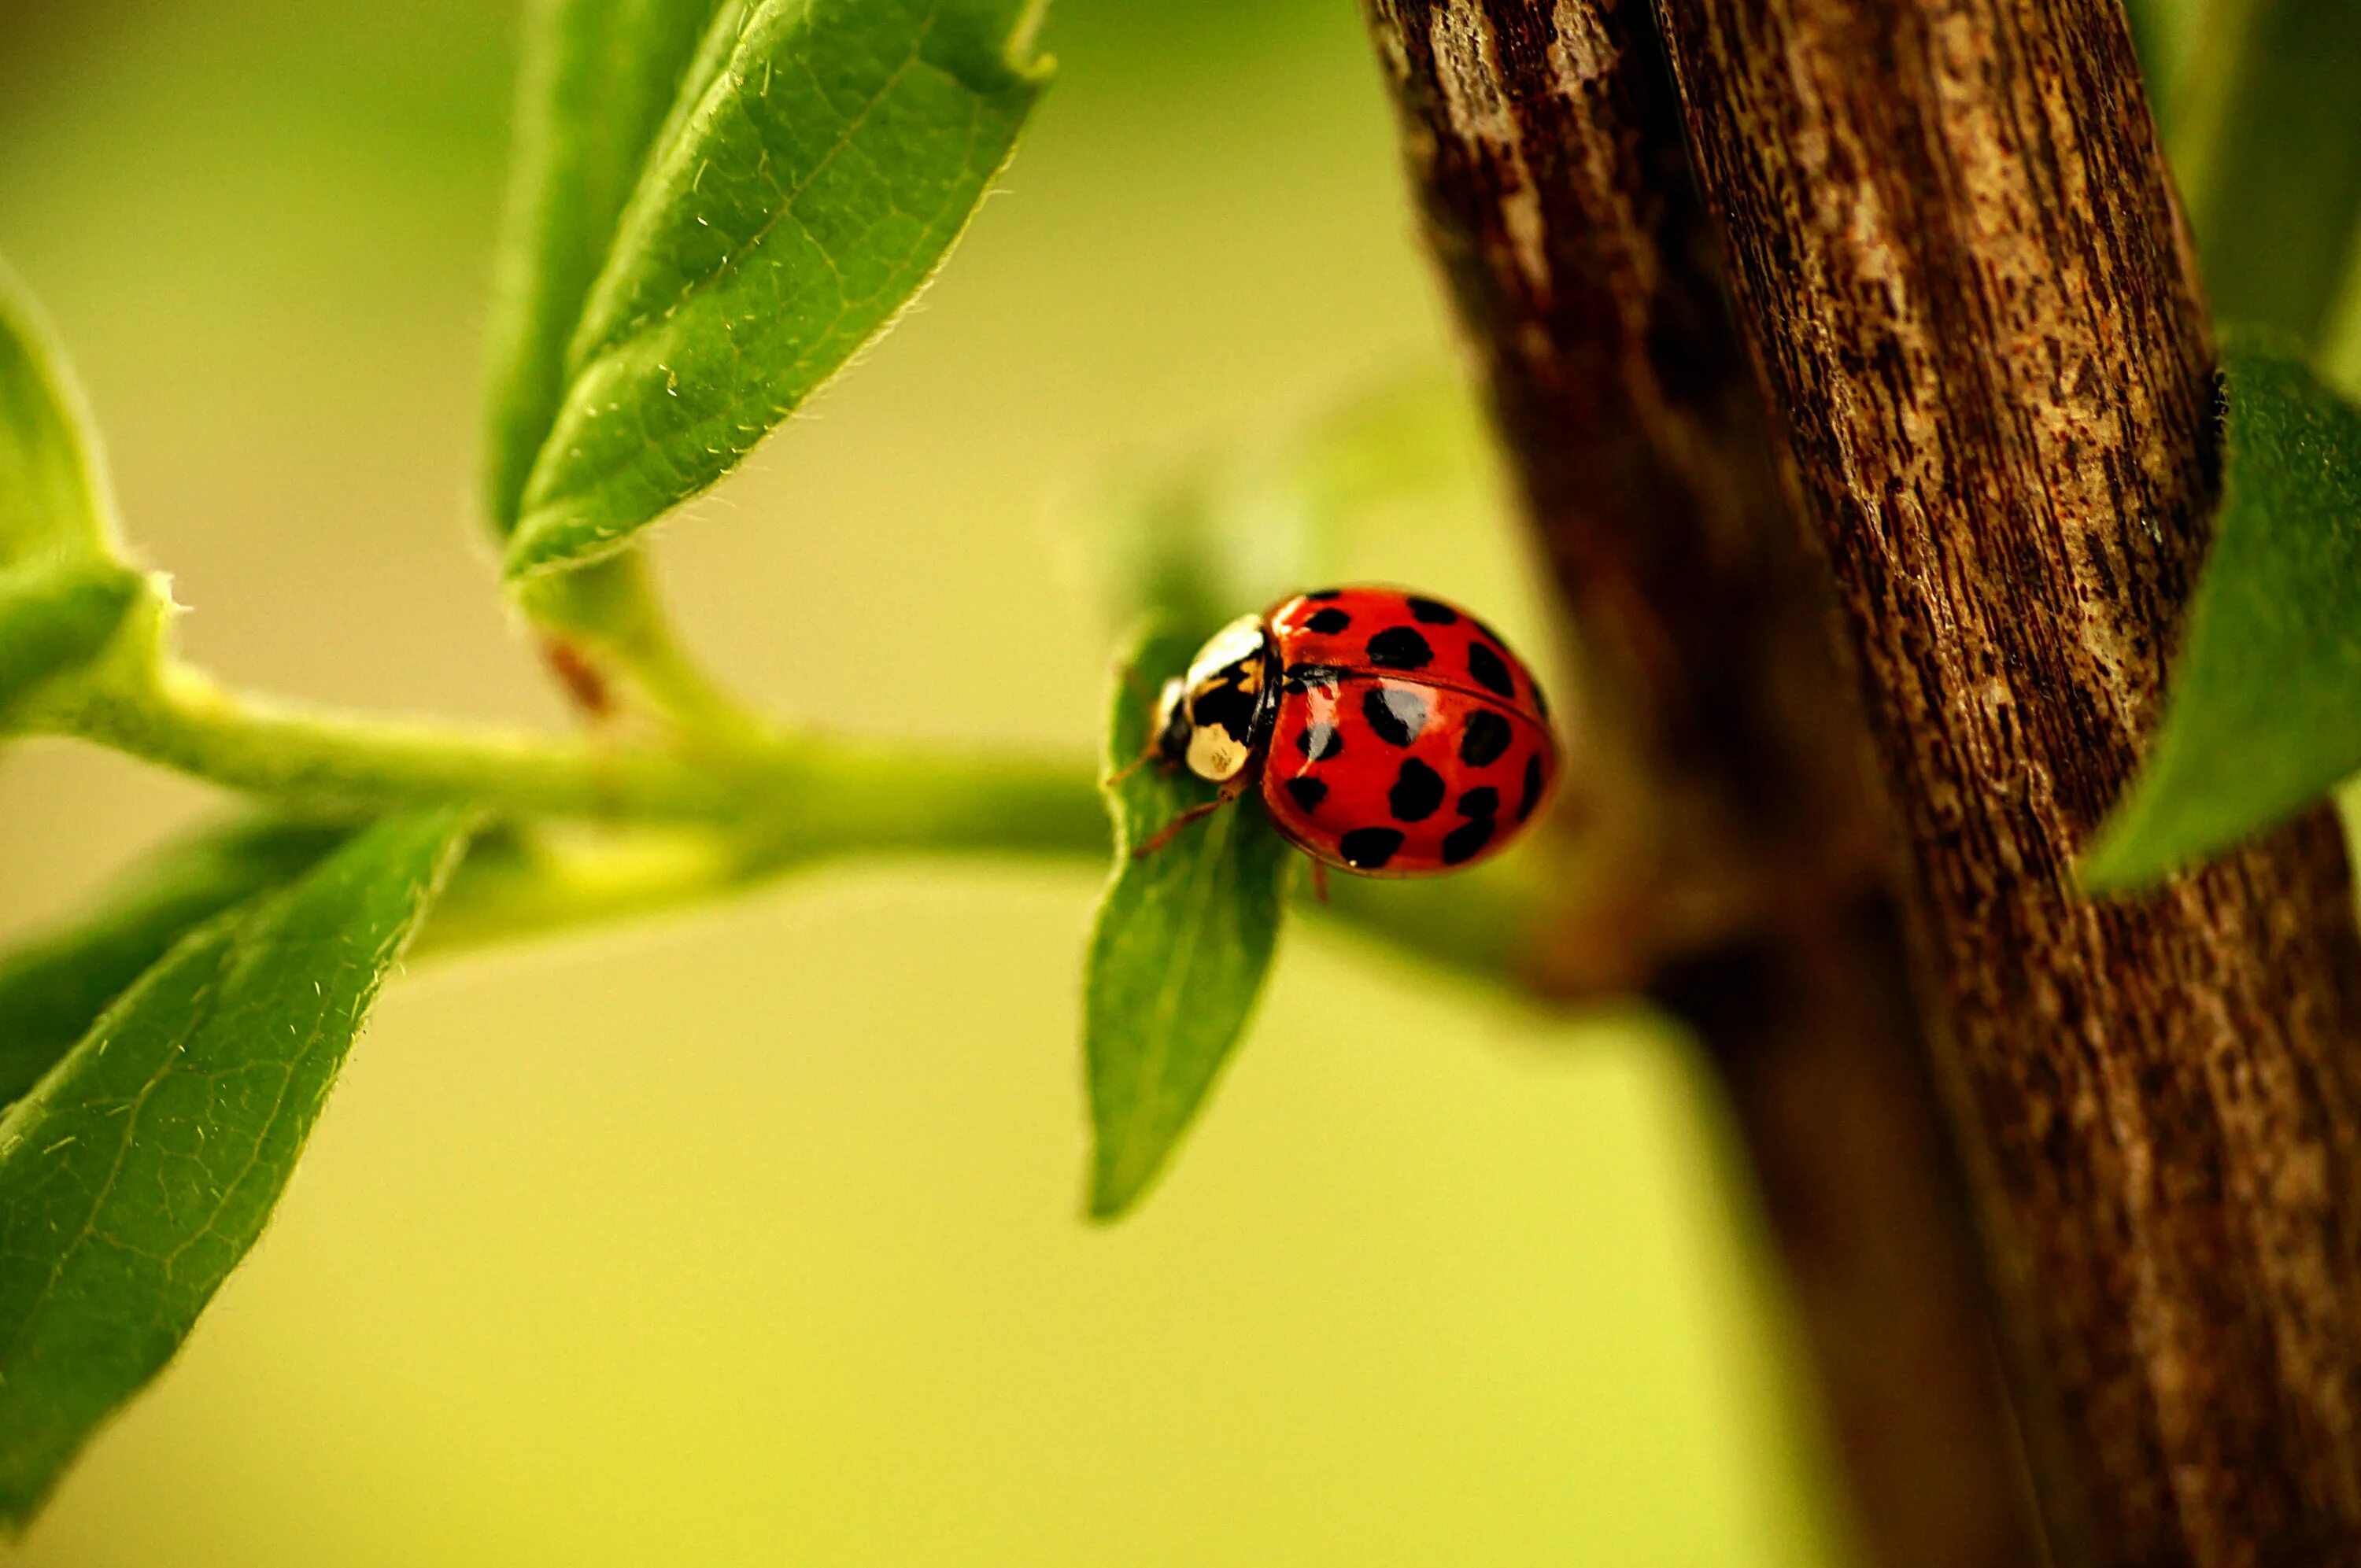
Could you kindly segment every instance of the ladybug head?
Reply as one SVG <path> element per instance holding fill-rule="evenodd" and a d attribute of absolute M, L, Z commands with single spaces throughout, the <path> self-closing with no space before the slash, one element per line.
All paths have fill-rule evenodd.
<path fill-rule="evenodd" d="M 1269 677 L 1270 651 L 1261 618 L 1247 615 L 1218 630 L 1194 656 L 1184 676 L 1168 682 L 1159 700 L 1156 721 L 1156 750 L 1165 760 L 1213 783 L 1227 783 L 1246 770 L 1268 727 L 1268 705 L 1265 698 L 1276 688 Z"/>
<path fill-rule="evenodd" d="M 1168 763 L 1177 766 L 1184 763 L 1191 728 L 1185 707 L 1185 684 L 1181 677 L 1174 676 L 1165 682 L 1157 702 L 1153 730 L 1155 753 Z"/>

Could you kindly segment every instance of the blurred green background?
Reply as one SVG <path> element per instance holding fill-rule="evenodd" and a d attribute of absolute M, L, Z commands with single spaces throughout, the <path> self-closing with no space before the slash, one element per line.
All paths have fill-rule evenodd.
<path fill-rule="evenodd" d="M 1136 1219 L 1108 1233 L 1078 1221 L 1077 961 L 1097 878 L 1070 867 L 844 868 L 695 917 L 414 972 L 381 1005 L 271 1231 L 157 1388 L 104 1432 L 20 1552 L 38 1564 L 1825 1563 L 1839 1556 L 1817 1444 L 1715 1110 L 1680 1043 L 1635 1020 L 1566 1023 L 1311 926 L 1295 930 L 1257 1027 L 1174 1175 Z M 781 710 L 850 727 L 1089 747 L 1105 652 L 1046 512 L 1113 456 L 1238 431 L 1446 349 L 1446 323 L 1414 240 L 1383 101 L 1349 0 L 1058 0 L 1049 38 L 1061 72 L 1003 187 L 923 305 L 838 389 L 662 540 L 662 565 L 693 637 L 740 685 Z M 517 16 L 487 0 L 6 0 L 0 23 L 0 248 L 46 302 L 92 392 L 133 537 L 176 576 L 189 652 L 232 679 L 320 700 L 550 725 L 563 718 L 511 632 L 466 508 Z M 0 938 L 28 930 L 209 803 L 201 788 L 93 751 L 38 743 L 0 761 Z M 1479 508 L 1429 543 L 1454 588 L 1529 602 L 1513 543 Z"/>

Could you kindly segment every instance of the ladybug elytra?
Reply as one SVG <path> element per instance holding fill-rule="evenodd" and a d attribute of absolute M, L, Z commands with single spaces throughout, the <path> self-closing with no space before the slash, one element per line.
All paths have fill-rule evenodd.
<path fill-rule="evenodd" d="M 1160 696 L 1153 732 L 1153 754 L 1221 787 L 1219 799 L 1183 814 L 1139 851 L 1152 852 L 1184 821 L 1256 788 L 1279 833 L 1321 862 L 1362 874 L 1395 877 L 1444 873 L 1497 853 L 1536 813 L 1555 781 L 1559 760 L 1542 695 L 1529 670 L 1488 628 L 1452 604 L 1390 587 L 1356 587 L 1301 594 L 1218 630 Z"/>

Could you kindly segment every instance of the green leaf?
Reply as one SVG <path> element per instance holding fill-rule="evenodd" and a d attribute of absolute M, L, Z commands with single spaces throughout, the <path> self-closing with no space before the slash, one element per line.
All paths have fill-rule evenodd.
<path fill-rule="evenodd" d="M 368 1008 L 465 842 L 466 817 L 454 809 L 391 818 L 366 831 L 287 889 L 218 918 L 181 941 L 103 1016 L 64 1060 L 0 1119 L 0 1522 L 21 1529 L 98 1423 L 161 1370 L 221 1283 L 259 1235 Z"/>
<path fill-rule="evenodd" d="M 515 529 L 528 477 L 555 421 L 566 388 L 566 355 L 593 282 L 609 259 L 618 219 L 656 148 L 674 134 L 728 53 L 742 18 L 744 0 L 542 0 L 533 12 L 521 79 L 511 187 L 489 331 L 490 368 L 482 503 L 488 521 L 503 538 Z M 553 580 L 525 607 L 537 624 L 615 654 L 616 644 L 641 638 L 655 614 L 651 587 L 639 562 L 620 556 L 594 570 Z"/>
<path fill-rule="evenodd" d="M 52 932 L 0 955 L 0 1105 L 16 1102 L 84 1035 L 104 1010 L 190 930 L 223 911 L 294 879 L 351 834 L 348 828 L 276 818 L 247 817 L 203 829 L 150 854 L 82 916 Z"/>
<path fill-rule="evenodd" d="M 1045 74 L 1028 54 L 1038 0 L 764 0 L 750 6 L 726 60 L 658 153 L 622 215 L 610 260 L 594 287 L 568 356 L 568 384 L 553 430 L 533 467 L 506 566 L 512 578 L 584 565 L 619 551 L 639 529 L 716 482 L 894 318 L 938 268 L 1009 153 Z"/>
<path fill-rule="evenodd" d="M 2265 326 L 2315 347 L 2338 291 L 2361 206 L 2361 8 L 2351 0 L 2215 0 L 2203 16 L 2203 29 L 2189 55 L 2173 150 L 2210 300 L 2219 320 Z"/>
<path fill-rule="evenodd" d="M 544 0 L 533 9 L 521 79 L 511 188 L 489 325 L 490 371 L 483 506 L 489 521 L 502 536 L 513 529 L 530 470 L 555 421 L 566 385 L 566 354 L 594 280 L 607 261 L 618 219 L 640 178 L 717 8 L 715 0 Z"/>
<path fill-rule="evenodd" d="M 2282 820 L 2361 767 L 2361 412 L 2329 390 L 2299 358 L 2233 339 L 2222 355 L 2227 405 L 2223 450 L 2224 487 L 2211 557 L 2193 599 L 2163 718 L 2134 787 L 2098 838 L 2083 875 L 2097 889 L 2136 886 Z"/>
<path fill-rule="evenodd" d="M 0 569 L 44 557 L 102 558 L 114 554 L 112 509 L 82 403 L 37 306 L 11 273 L 0 266 Z"/>
<path fill-rule="evenodd" d="M 147 591 L 145 581 L 117 555 L 111 504 L 86 416 L 59 353 L 27 293 L 0 267 L 0 722 L 5 722 L 40 685 L 97 660 Z"/>
<path fill-rule="evenodd" d="M 1111 1220 L 1134 1204 L 1166 1166 L 1246 1025 L 1276 948 L 1283 890 L 1296 856 L 1251 795 L 1190 824 L 1154 853 L 1136 859 L 1132 852 L 1188 806 L 1212 798 L 1209 785 L 1151 765 L 1136 768 L 1106 790 L 1117 828 L 1116 874 L 1098 912 L 1086 964 L 1084 1047 L 1094 1138 L 1089 1212 Z M 1109 724 L 1108 771 L 1116 773 L 1143 755 L 1152 720 L 1153 696 L 1167 677 L 1181 673 L 1196 646 L 1195 638 L 1164 630 L 1147 635 L 1123 664 Z"/>
<path fill-rule="evenodd" d="M 48 681 L 93 662 L 109 645 L 144 591 L 140 575 L 109 558 L 54 554 L 0 571 L 0 722 Z"/>

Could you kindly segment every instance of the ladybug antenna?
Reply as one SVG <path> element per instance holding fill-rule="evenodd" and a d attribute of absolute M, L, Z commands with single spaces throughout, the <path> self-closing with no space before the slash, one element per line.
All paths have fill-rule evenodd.
<path fill-rule="evenodd" d="M 1119 785 L 1139 771 L 1148 762 L 1157 758 L 1160 749 L 1157 739 L 1152 736 L 1146 747 L 1127 764 L 1101 781 L 1102 788 L 1112 788 Z"/>

